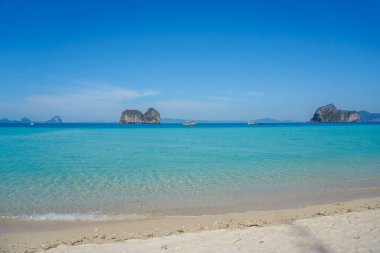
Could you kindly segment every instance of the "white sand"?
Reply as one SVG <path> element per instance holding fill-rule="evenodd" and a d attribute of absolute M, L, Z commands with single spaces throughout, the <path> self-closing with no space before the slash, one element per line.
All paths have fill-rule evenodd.
<path fill-rule="evenodd" d="M 56 248 L 45 251 L 51 253 L 85 253 L 89 252 L 93 253 L 108 252 L 116 253 L 139 252 L 182 252 L 186 253 L 195 252 L 290 252 L 314 252 L 318 253 L 329 252 L 380 252 L 380 210 L 371 210 L 369 211 L 355 212 L 321 217 L 298 220 L 292 223 L 287 224 L 263 227 L 251 227 L 246 229 L 242 229 L 207 231 L 196 233 L 188 233 L 163 237 L 158 237 L 144 240 L 138 239 L 131 240 L 121 243 L 99 244 L 85 244 L 73 246 L 61 245 Z"/>

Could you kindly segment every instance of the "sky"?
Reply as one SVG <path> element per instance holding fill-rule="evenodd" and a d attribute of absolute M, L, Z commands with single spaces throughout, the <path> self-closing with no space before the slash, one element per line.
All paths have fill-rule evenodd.
<path fill-rule="evenodd" d="M 28 0 L 0 0 L 0 118 L 18 119 L 25 116 L 34 120 L 46 120 L 57 114 L 66 122 L 100 121 L 105 122 L 117 122 L 123 109 L 138 109 L 144 111 L 153 106 L 166 118 L 217 120 L 245 120 L 269 117 L 284 120 L 308 121 L 318 106 L 333 102 L 338 108 L 380 112 L 380 1 L 321 0 L 253 1 L 222 1 L 192 0 L 154 1 L 138 0 L 132 1 Z"/>

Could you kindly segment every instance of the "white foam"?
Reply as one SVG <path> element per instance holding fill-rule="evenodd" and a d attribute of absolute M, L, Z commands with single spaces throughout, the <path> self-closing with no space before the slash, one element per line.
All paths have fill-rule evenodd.
<path fill-rule="evenodd" d="M 7 216 L 0 216 L 0 219 L 7 220 L 12 220 L 35 221 L 102 221 L 115 220 L 134 219 L 145 218 L 146 216 L 134 214 L 124 215 L 125 214 L 111 215 L 98 213 L 82 214 L 78 213 L 74 214 L 65 214 L 49 213 L 47 214 L 37 214 L 29 215 Z"/>

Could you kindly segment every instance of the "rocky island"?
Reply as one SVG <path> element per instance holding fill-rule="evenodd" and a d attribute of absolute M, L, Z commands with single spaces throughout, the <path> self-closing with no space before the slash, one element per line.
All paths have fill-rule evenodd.
<path fill-rule="evenodd" d="M 156 110 L 153 108 L 149 108 L 144 114 L 140 111 L 136 110 L 130 110 L 128 109 L 123 111 L 119 122 L 121 124 L 160 124 L 160 113 Z"/>
<path fill-rule="evenodd" d="M 30 119 L 23 117 L 25 118 L 21 118 L 20 120 L 11 120 L 7 118 L 0 119 L 0 123 L 21 123 L 30 124 L 32 121 Z"/>
<path fill-rule="evenodd" d="M 60 124 L 64 122 L 62 120 L 59 115 L 58 117 L 57 115 L 46 121 L 32 121 L 31 119 L 27 118 L 21 118 L 21 120 L 11 120 L 7 118 L 0 119 L 0 123 L 17 123 L 30 124 L 34 122 L 35 123 L 49 123 Z"/>
<path fill-rule="evenodd" d="M 50 120 L 46 121 L 46 123 L 60 124 L 64 122 L 62 120 L 59 116 L 55 115 L 57 116 L 52 117 Z"/>
<path fill-rule="evenodd" d="M 328 104 L 317 109 L 310 121 L 312 123 L 328 123 L 351 122 L 380 122 L 380 113 L 370 113 L 366 111 L 350 111 L 338 109 L 336 107 L 334 104 Z"/>
<path fill-rule="evenodd" d="M 348 111 L 337 109 L 335 105 L 333 104 L 329 104 L 325 106 L 323 106 L 318 108 L 314 114 L 313 118 L 309 121 L 312 122 L 356 122 L 360 121 L 360 117 L 358 112 L 354 111 Z"/>
<path fill-rule="evenodd" d="M 360 118 L 362 122 L 380 122 L 380 113 L 370 113 L 366 111 L 359 111 Z"/>

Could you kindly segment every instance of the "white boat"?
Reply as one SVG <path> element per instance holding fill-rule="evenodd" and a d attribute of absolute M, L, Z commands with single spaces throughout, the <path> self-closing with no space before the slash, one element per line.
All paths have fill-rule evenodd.
<path fill-rule="evenodd" d="M 194 121 L 183 122 L 182 125 L 185 126 L 193 126 L 197 125 L 197 122 L 193 120 Z"/>
<path fill-rule="evenodd" d="M 250 120 L 246 123 L 249 125 L 254 125 L 256 123 L 252 120 Z"/>
<path fill-rule="evenodd" d="M 34 126 L 34 122 L 30 122 L 30 126 Z"/>

